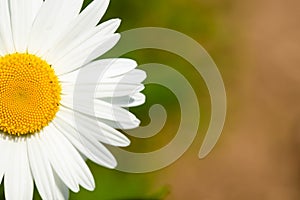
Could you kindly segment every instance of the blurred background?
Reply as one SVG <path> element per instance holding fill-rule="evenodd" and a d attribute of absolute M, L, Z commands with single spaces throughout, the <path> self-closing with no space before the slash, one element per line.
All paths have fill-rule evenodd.
<path fill-rule="evenodd" d="M 296 0 L 257 0 L 249 1 L 227 0 L 153 0 L 149 1 L 131 0 L 112 0 L 104 20 L 117 17 L 123 19 L 119 32 L 140 27 L 164 27 L 184 33 L 199 42 L 208 52 L 216 63 L 223 77 L 228 99 L 228 113 L 223 133 L 216 147 L 205 159 L 200 160 L 197 155 L 207 129 L 210 117 L 210 98 L 205 84 L 200 76 L 195 75 L 192 66 L 180 57 L 167 52 L 156 50 L 141 50 L 132 52 L 124 56 L 135 59 L 140 64 L 155 62 L 165 64 L 175 69 L 185 76 L 196 92 L 201 110 L 201 120 L 197 136 L 189 150 L 178 160 L 170 166 L 155 172 L 144 174 L 132 174 L 109 170 L 89 163 L 95 176 L 97 187 L 93 193 L 82 190 L 79 194 L 71 195 L 71 199 L 103 199 L 107 200 L 130 199 L 203 200 L 221 200 L 250 199 L 269 200 L 283 199 L 287 200 L 300 199 L 300 106 L 299 79 L 300 47 L 299 43 L 300 27 L 300 2 Z M 150 123 L 148 112 L 151 105 L 158 103 L 164 106 L 168 114 L 168 120 L 161 132 L 149 139 L 139 139 L 131 137 L 132 145 L 125 150 L 136 152 L 146 152 L 158 149 L 167 144 L 174 136 L 178 128 L 180 113 L 177 100 L 169 89 L 153 85 L 147 85 L 145 91 L 148 100 L 145 105 L 131 109 L 141 120 L 143 125 Z"/>
<path fill-rule="evenodd" d="M 194 200 L 278 200 L 300 200 L 300 92 L 299 88 L 300 38 L 300 0 L 255 0 L 249 1 L 227 0 L 112 0 L 103 21 L 113 18 L 122 18 L 122 24 L 118 32 L 140 27 L 164 27 L 184 33 L 199 42 L 208 52 L 216 63 L 222 75 L 226 89 L 228 101 L 227 119 L 220 139 L 213 151 L 205 159 L 199 160 L 198 155 L 210 118 L 210 97 L 203 79 L 195 73 L 193 67 L 180 57 L 167 52 L 156 50 L 141 50 L 132 52 L 123 56 L 135 59 L 140 64 L 155 62 L 168 65 L 183 74 L 193 87 L 198 99 L 201 110 L 201 119 L 197 136 L 190 148 L 181 158 L 171 165 L 158 171 L 144 174 L 130 174 L 104 168 L 88 162 L 96 181 L 96 189 L 92 193 L 83 189 L 77 194 L 71 194 L 70 199 L 102 200 L 135 200 L 152 199 L 181 200 L 185 199 Z M 131 137 L 132 145 L 124 150 L 135 152 L 146 152 L 158 149 L 167 144 L 176 134 L 180 118 L 180 108 L 174 95 L 166 88 L 148 84 L 144 92 L 148 98 L 144 106 L 129 109 L 140 118 L 144 127 L 151 122 L 148 114 L 150 106 L 158 103 L 164 106 L 168 114 L 168 120 L 163 129 L 153 137 L 148 139 L 139 139 Z M 85 5 L 91 1 L 86 0 Z M 35 199 L 39 199 L 36 193 Z"/>

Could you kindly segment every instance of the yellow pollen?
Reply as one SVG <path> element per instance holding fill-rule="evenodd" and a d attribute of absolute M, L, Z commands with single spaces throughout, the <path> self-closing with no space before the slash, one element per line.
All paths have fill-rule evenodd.
<path fill-rule="evenodd" d="M 54 118 L 59 108 L 61 88 L 59 81 L 54 71 L 48 63 L 37 56 L 25 53 L 13 53 L 0 58 L 0 130 L 5 133 L 12 135 L 19 136 L 36 133 L 49 124 Z"/>

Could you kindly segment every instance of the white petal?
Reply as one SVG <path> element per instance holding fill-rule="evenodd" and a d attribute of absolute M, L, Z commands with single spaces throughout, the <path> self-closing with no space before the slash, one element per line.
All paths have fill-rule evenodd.
<path fill-rule="evenodd" d="M 77 192 L 79 189 L 78 184 L 82 185 L 85 188 L 89 190 L 93 190 L 95 185 L 94 184 L 94 180 L 92 175 L 86 164 L 80 155 L 67 139 L 61 134 L 53 124 L 49 124 L 48 126 L 44 128 L 44 137 L 42 137 L 44 144 L 48 150 L 48 155 L 52 166 L 57 174 L 61 179 L 72 191 Z"/>
<path fill-rule="evenodd" d="M 139 83 L 146 78 L 146 73 L 141 70 L 133 69 L 138 65 L 135 61 L 128 59 L 104 59 L 95 61 L 87 65 L 82 71 L 78 71 L 61 76 L 59 76 L 60 81 L 63 82 L 62 87 L 62 94 L 73 94 L 75 90 L 83 95 L 92 93 L 96 98 L 111 97 L 127 96 L 132 95 L 139 92 L 144 89 L 144 85 Z M 81 73 L 79 77 L 78 76 L 79 73 Z"/>
<path fill-rule="evenodd" d="M 101 24 L 96 27 L 94 27 L 90 30 L 84 32 L 75 39 L 58 43 L 56 47 L 54 47 L 45 55 L 47 60 L 48 60 L 52 63 L 56 63 L 56 62 L 67 54 L 71 52 L 71 51 L 81 47 L 83 43 L 88 42 L 88 40 L 92 40 L 93 42 L 92 43 L 96 46 L 95 48 L 99 45 L 99 41 L 103 40 L 103 38 L 109 35 L 111 35 L 116 31 L 120 24 L 120 20 L 118 19 L 112 19 Z M 69 36 L 67 39 L 69 40 Z"/>
<path fill-rule="evenodd" d="M 93 37 L 83 43 L 78 47 L 74 49 L 62 58 L 56 62 L 52 63 L 51 63 L 57 75 L 60 75 L 72 72 L 80 68 L 87 63 L 109 50 L 116 44 L 120 37 L 120 35 L 116 33 L 117 34 L 110 35 L 103 37 L 104 36 L 97 37 Z M 95 58 L 92 53 L 96 52 L 94 51 L 97 50 L 97 55 Z"/>
<path fill-rule="evenodd" d="M 116 167 L 116 161 L 114 157 L 112 155 L 101 143 L 97 142 L 96 138 L 92 138 L 92 137 L 87 135 L 90 133 L 85 133 L 86 135 L 81 134 L 73 127 L 62 119 L 58 119 L 60 120 L 56 120 L 55 124 L 57 127 L 74 146 L 85 156 L 94 162 L 100 165 L 110 168 L 112 168 Z"/>
<path fill-rule="evenodd" d="M 90 53 L 85 62 L 85 64 L 89 62 L 98 58 L 110 50 L 117 44 L 120 39 L 120 34 L 116 33 L 111 38 L 107 40 L 103 43 L 102 44 L 97 46 L 97 48 L 96 48 Z"/>
<path fill-rule="evenodd" d="M 9 164 L 10 153 L 9 148 L 9 144 L 4 137 L 6 137 L 2 134 L 4 133 L 0 133 L 0 153 L 1 157 L 0 172 L 0 184 L 1 182 L 6 169 L 8 162 Z"/>
<path fill-rule="evenodd" d="M 73 21 L 64 29 L 59 32 L 62 32 L 59 38 L 57 38 L 55 44 L 52 45 L 54 52 L 55 50 L 59 51 L 59 46 L 67 46 L 74 41 L 81 35 L 86 31 L 89 31 L 97 25 L 101 18 L 104 14 L 108 6 L 109 2 L 109 0 L 94 0 L 78 15 L 74 21 Z"/>
<path fill-rule="evenodd" d="M 135 107 L 141 105 L 145 103 L 145 95 L 141 93 L 135 93 L 137 94 L 129 95 L 130 96 L 113 97 L 101 98 L 101 100 L 105 101 L 114 105 L 116 105 L 122 107 Z"/>
<path fill-rule="evenodd" d="M 62 82 L 68 83 L 72 85 L 76 84 L 77 78 L 79 73 L 83 73 L 80 78 L 81 78 L 79 83 L 82 84 L 95 84 L 95 80 L 91 80 L 90 77 L 96 74 L 97 74 L 96 78 L 101 78 L 100 80 L 96 81 L 98 83 L 109 78 L 123 75 L 129 72 L 134 70 L 137 66 L 137 64 L 134 60 L 122 58 L 116 58 L 112 59 L 103 59 L 94 61 L 88 64 L 81 69 L 82 71 L 78 70 L 74 71 L 74 72 L 62 75 L 59 76 L 59 80 Z"/>
<path fill-rule="evenodd" d="M 31 200 L 33 195 L 33 183 L 28 160 L 27 149 L 26 142 L 22 140 L 25 138 L 20 138 L 16 141 L 12 141 L 10 144 L 10 148 L 11 154 L 9 166 L 6 170 L 4 182 L 5 194 L 7 200 L 13 200 L 18 199 Z"/>
<path fill-rule="evenodd" d="M 112 82 L 119 83 L 139 83 L 143 82 L 146 78 L 147 77 L 145 72 L 143 70 L 135 69 L 131 71 L 124 74 L 107 78 L 102 78 L 97 82 L 104 83 L 114 83 Z M 119 67 L 122 68 L 124 67 Z"/>
<path fill-rule="evenodd" d="M 41 0 L 10 0 L 9 3 L 10 3 L 11 19 L 12 33 L 15 47 L 17 52 L 26 52 L 29 34 L 38 9 L 41 6 L 42 2 Z"/>
<path fill-rule="evenodd" d="M 78 99 L 78 97 L 75 101 L 72 96 L 68 96 L 64 95 L 61 101 L 61 104 L 67 107 L 75 110 L 81 113 L 86 114 L 90 116 L 108 120 L 113 121 L 114 121 L 119 124 L 119 125 L 125 129 L 129 126 L 130 128 L 137 127 L 140 123 L 140 121 L 131 113 L 125 109 L 119 107 L 98 99 L 94 99 L 93 104 L 86 103 L 88 99 Z"/>
<path fill-rule="evenodd" d="M 54 172 L 55 183 L 56 189 L 55 187 L 56 194 L 56 198 L 54 199 L 59 200 L 65 200 L 69 199 L 69 191 L 68 187 L 64 184 L 57 174 Z"/>
<path fill-rule="evenodd" d="M 45 127 L 43 133 L 42 132 L 39 134 L 43 134 L 42 140 L 42 144 L 46 150 L 47 152 L 47 157 L 48 157 L 52 167 L 61 178 L 66 185 L 74 192 L 78 192 L 79 191 L 79 187 L 72 175 L 70 170 L 67 168 L 71 167 L 69 161 L 68 163 L 68 159 L 62 156 L 58 156 L 57 153 L 58 155 L 57 149 L 51 145 L 54 141 L 48 141 L 52 139 L 48 136 L 54 134 L 52 130 L 53 128 L 49 131 L 49 128 Z M 60 148 L 59 152 L 60 151 L 64 151 L 63 150 L 61 146 L 64 144 L 61 144 L 63 141 L 58 144 Z M 47 137 L 45 136 L 48 135 Z"/>
<path fill-rule="evenodd" d="M 74 112 L 70 110 L 65 108 L 61 108 L 61 112 L 58 112 L 57 115 L 60 119 L 66 123 L 71 125 L 74 129 L 77 129 L 78 133 L 76 134 L 80 134 L 83 136 L 87 135 L 91 135 L 96 141 L 98 141 L 114 146 L 120 146 L 122 147 L 127 146 L 131 143 L 130 142 L 127 137 L 118 131 L 110 127 L 109 126 L 98 121 L 97 120 L 79 113 L 74 113 Z"/>
<path fill-rule="evenodd" d="M 94 93 L 95 98 L 99 98 L 110 97 L 114 98 L 115 97 L 128 96 L 132 95 L 141 91 L 145 88 L 143 84 L 137 83 L 116 82 L 110 82 L 112 83 L 106 82 L 100 82 L 100 83 L 96 89 L 95 94 Z M 76 91 L 81 91 L 79 85 L 76 89 Z"/>
<path fill-rule="evenodd" d="M 145 85 L 141 84 L 131 83 L 101 83 L 101 81 L 95 91 L 95 86 L 93 85 L 82 85 L 80 84 L 77 86 L 65 84 L 62 87 L 62 94 L 68 96 L 70 96 L 70 98 L 73 98 L 73 94 L 72 96 L 69 95 L 74 93 L 75 92 L 79 94 L 81 94 L 75 96 L 76 98 L 81 96 L 80 95 L 90 96 L 97 98 L 101 98 L 110 97 L 114 98 L 115 97 L 129 96 L 139 92 L 143 90 Z"/>
<path fill-rule="evenodd" d="M 28 155 L 30 163 L 32 174 L 37 188 L 42 199 L 55 199 L 56 194 L 55 193 L 55 183 L 52 169 L 46 153 L 40 140 L 40 135 L 35 134 L 31 136 L 31 138 L 27 140 Z"/>
<path fill-rule="evenodd" d="M 6 53 L 11 53 L 15 52 L 15 50 L 12 32 L 11 23 L 10 17 L 9 6 L 8 0 L 1 0 L 0 3 L 1 22 L 0 25 L 0 35 L 2 39 L 2 41 L 6 51 Z"/>
<path fill-rule="evenodd" d="M 116 58 L 112 59 L 103 59 L 95 61 L 91 63 L 86 66 L 87 73 L 89 72 L 96 71 L 102 70 L 100 72 L 101 78 L 113 77 L 118 76 L 125 74 L 129 72 L 137 67 L 137 65 L 136 61 L 130 59 L 122 58 Z"/>
<path fill-rule="evenodd" d="M 48 48 L 52 46 L 61 33 L 62 29 L 63 29 L 74 20 L 79 13 L 83 2 L 83 0 L 63 0 L 65 1 L 57 0 L 50 0 L 44 2 L 41 8 L 38 13 L 35 21 L 34 22 L 30 36 L 28 49 L 30 53 L 37 54 L 41 56 L 46 52 Z"/>
<path fill-rule="evenodd" d="M 3 43 L 1 36 L 1 30 L 0 32 L 0 56 L 3 56 L 7 54 L 6 49 L 4 45 L 4 41 Z"/>
<path fill-rule="evenodd" d="M 32 22 L 34 22 L 35 19 L 39 11 L 39 10 L 44 2 L 45 1 L 39 0 L 31 0 L 27 3 L 31 5 L 31 12 L 32 10 L 31 14 L 31 18 L 30 16 Z"/>
<path fill-rule="evenodd" d="M 122 121 L 116 121 L 105 119 L 99 119 L 102 123 L 106 124 L 111 127 L 116 129 L 120 129 L 124 130 L 137 128 L 139 126 L 140 122 L 139 119 L 137 122 L 133 121 L 124 121 L 126 120 Z"/>
<path fill-rule="evenodd" d="M 97 87 L 95 93 L 95 97 L 98 98 L 102 98 L 109 97 L 114 98 L 126 96 L 131 96 L 143 90 L 145 86 L 144 85 L 140 83 L 146 78 L 146 74 L 144 71 L 135 69 L 133 70 L 120 76 L 108 77 L 110 78 L 101 77 L 101 78 L 97 83 Z M 78 80 L 76 91 L 79 89 L 82 84 Z M 94 83 L 92 86 L 95 85 Z M 85 90 L 88 91 L 90 90 Z"/>

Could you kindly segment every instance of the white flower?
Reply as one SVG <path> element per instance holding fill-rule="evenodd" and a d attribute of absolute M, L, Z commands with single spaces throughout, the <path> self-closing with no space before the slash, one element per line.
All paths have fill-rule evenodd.
<path fill-rule="evenodd" d="M 96 26 L 109 5 L 109 0 L 95 0 L 80 12 L 84 0 L 0 0 L 0 155 L 0 183 L 3 178 L 6 200 L 23 200 L 32 199 L 34 182 L 42 199 L 68 199 L 69 189 L 75 192 L 79 192 L 79 185 L 89 190 L 93 190 L 95 186 L 93 177 L 84 160 L 85 157 L 105 167 L 114 168 L 117 163 L 113 156 L 102 143 L 117 146 L 127 146 L 131 142 L 123 135 L 114 128 L 136 128 L 139 124 L 139 120 L 123 107 L 137 106 L 145 102 L 145 96 L 139 92 L 145 87 L 140 83 L 147 77 L 143 71 L 135 69 L 137 65 L 135 61 L 128 59 L 112 59 L 94 60 L 113 47 L 119 39 L 119 34 L 114 33 L 120 24 L 120 19 L 113 19 Z M 101 75 L 97 82 L 89 79 L 76 82 L 82 68 L 92 70 Z M 88 93 L 91 88 L 96 88 L 93 92 L 92 105 L 82 100 Z"/>

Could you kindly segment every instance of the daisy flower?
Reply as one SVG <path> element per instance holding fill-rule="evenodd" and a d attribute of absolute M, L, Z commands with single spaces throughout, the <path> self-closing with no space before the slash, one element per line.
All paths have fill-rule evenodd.
<path fill-rule="evenodd" d="M 82 11 L 83 0 L 0 0 L 0 148 L 0 182 L 4 183 L 5 196 L 7 200 L 31 200 L 33 196 L 34 183 L 42 199 L 68 199 L 69 191 L 78 192 L 80 185 L 90 191 L 95 188 L 94 178 L 85 162 L 85 157 L 100 165 L 110 168 L 116 167 L 117 163 L 113 156 L 106 148 L 103 143 L 114 146 L 128 146 L 130 141 L 116 129 L 121 128 L 136 128 L 139 124 L 139 120 L 125 108 L 140 105 L 145 101 L 144 95 L 140 93 L 144 87 L 142 83 L 146 76 L 143 71 L 136 69 L 137 64 L 134 60 L 117 58 L 97 60 L 95 59 L 109 50 L 118 42 L 120 35 L 115 32 L 120 23 L 120 19 L 113 19 L 97 25 L 108 7 L 109 0 L 94 0 Z M 76 81 L 81 71 L 86 68 L 102 75 L 97 81 L 88 80 Z M 92 85 L 95 89 L 91 100 L 94 110 L 88 109 L 92 106 L 82 101 Z"/>

